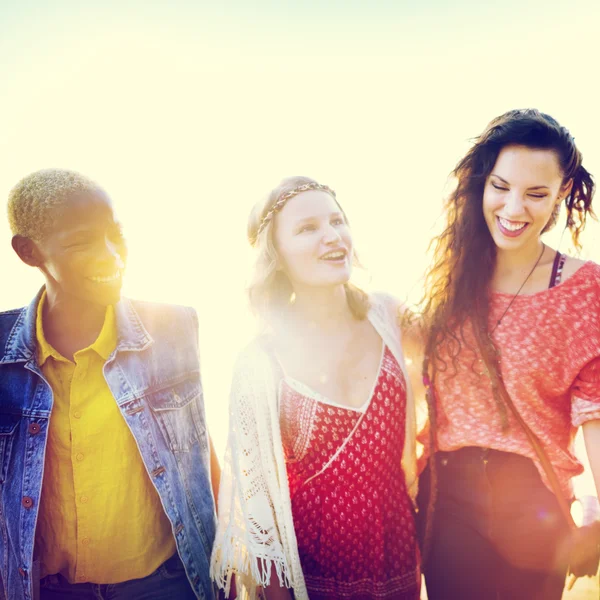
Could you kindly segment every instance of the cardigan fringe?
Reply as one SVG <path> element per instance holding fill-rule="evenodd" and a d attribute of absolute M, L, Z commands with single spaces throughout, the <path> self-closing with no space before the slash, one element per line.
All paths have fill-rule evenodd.
<path fill-rule="evenodd" d="M 229 433 L 218 502 L 219 518 L 210 569 L 211 579 L 228 595 L 234 574 L 238 598 L 245 600 L 257 600 L 259 589 L 269 586 L 274 568 L 281 587 L 293 588 L 296 600 L 309 600 L 302 572 L 294 528 L 289 489 L 279 423 L 277 374 L 272 367 L 270 358 L 257 338 L 241 352 L 235 365 L 230 396 Z M 406 421 L 406 437 L 402 461 L 402 466 L 410 496 L 415 501 L 417 489 L 416 446 L 416 421 L 414 401 L 402 352 L 397 302 L 389 295 L 377 294 L 371 296 L 368 318 L 396 359 L 403 372 L 407 384 Z"/>

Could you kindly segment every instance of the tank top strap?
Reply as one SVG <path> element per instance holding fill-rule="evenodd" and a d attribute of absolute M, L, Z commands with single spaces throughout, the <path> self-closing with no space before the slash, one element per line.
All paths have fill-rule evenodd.
<path fill-rule="evenodd" d="M 561 283 L 563 269 L 567 256 L 557 251 L 554 261 L 553 266 L 552 272 L 549 285 L 549 288 L 555 287 Z"/>

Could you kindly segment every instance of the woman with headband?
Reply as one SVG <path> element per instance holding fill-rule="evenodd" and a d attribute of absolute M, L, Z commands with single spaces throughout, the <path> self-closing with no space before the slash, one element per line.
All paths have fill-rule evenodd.
<path fill-rule="evenodd" d="M 568 534 L 573 524 L 568 511 L 572 495 L 571 478 L 584 470 L 572 452 L 574 433 L 582 425 L 596 487 L 600 490 L 600 266 L 564 255 L 543 243 L 541 236 L 555 224 L 564 203 L 567 223 L 575 247 L 591 211 L 594 184 L 571 135 L 551 117 L 536 110 L 513 110 L 493 120 L 454 169 L 455 187 L 446 204 L 447 227 L 436 240 L 434 263 L 427 273 L 424 309 L 425 359 L 423 374 L 429 409 L 429 461 L 419 486 L 419 517 L 425 521 L 422 549 L 429 599 L 560 599 L 569 562 L 576 576 L 593 572 L 593 554 L 600 540 L 599 524 Z M 591 568 L 579 560 L 586 550 L 590 550 Z"/>
<path fill-rule="evenodd" d="M 419 599 L 420 573 L 413 509 L 416 466 L 414 407 L 404 365 L 397 318 L 398 306 L 391 297 L 369 296 L 349 282 L 356 252 L 346 217 L 331 189 L 303 176 L 284 179 L 251 213 L 248 234 L 257 256 L 250 292 L 251 305 L 264 325 L 262 334 L 243 351 L 236 364 L 230 402 L 230 431 L 219 500 L 219 526 L 212 561 L 212 576 L 228 596 L 233 575 L 239 597 L 256 598 L 258 586 L 264 589 L 267 598 L 324 599 Z"/>

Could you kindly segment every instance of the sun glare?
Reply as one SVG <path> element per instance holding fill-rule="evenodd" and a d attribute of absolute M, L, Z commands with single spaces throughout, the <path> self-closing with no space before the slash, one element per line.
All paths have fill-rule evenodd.
<path fill-rule="evenodd" d="M 184 2 L 164 14 L 154 6 L 145 21 L 135 10 L 120 13 L 117 3 L 109 2 L 95 14 L 66 1 L 51 15 L 41 2 L 32 2 L 33 11 L 0 7 L 0 54 L 2 137 L 0 144 L 0 196 L 5 197 L 19 178 L 36 169 L 54 166 L 76 169 L 97 180 L 111 195 L 124 226 L 130 252 L 125 292 L 133 297 L 195 306 L 200 318 L 201 360 L 208 425 L 221 457 L 227 437 L 229 384 L 235 356 L 255 330 L 244 292 L 253 255 L 244 236 L 249 208 L 286 175 L 308 175 L 334 188 L 350 219 L 358 252 L 367 270 L 361 276 L 370 289 L 387 291 L 411 302 L 418 300 L 429 240 L 438 229 L 446 177 L 473 138 L 492 117 L 510 108 L 537 106 L 571 127 L 591 173 L 600 173 L 600 128 L 596 98 L 576 82 L 588 77 L 585 58 L 592 55 L 589 18 L 582 19 L 577 51 L 584 59 L 572 61 L 558 30 L 564 14 L 545 15 L 536 28 L 547 26 L 546 38 L 555 42 L 541 50 L 512 17 L 495 15 L 497 31 L 505 26 L 514 43 L 500 46 L 481 26 L 489 16 L 465 2 L 463 22 L 440 5 L 432 16 L 414 4 L 411 14 L 389 2 L 365 15 L 356 7 L 326 9 L 309 6 L 306 15 L 268 9 L 262 19 L 239 4 L 239 19 Z M 42 279 L 13 256 L 6 219 L 0 219 L 0 249 L 3 279 L 0 310 L 29 303 Z M 600 263 L 600 228 L 592 223 L 583 238 L 584 256 Z M 557 228 L 547 236 L 549 244 L 566 251 L 569 241 Z M 578 491 L 591 494 L 595 486 L 588 471 L 576 480 Z M 583 445 L 578 441 L 578 454 L 585 460 Z M 470 28 L 471 37 L 456 34 Z"/>

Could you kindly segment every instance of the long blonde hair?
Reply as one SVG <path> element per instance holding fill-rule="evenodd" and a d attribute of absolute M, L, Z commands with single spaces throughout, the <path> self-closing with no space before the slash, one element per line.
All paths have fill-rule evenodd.
<path fill-rule="evenodd" d="M 249 217 L 247 231 L 248 240 L 256 250 L 256 258 L 248 290 L 251 307 L 256 314 L 267 323 L 284 309 L 291 302 L 293 294 L 292 284 L 286 274 L 278 266 L 278 254 L 274 239 L 274 228 L 275 216 L 264 223 L 265 218 L 282 196 L 295 190 L 301 186 L 309 184 L 319 185 L 314 179 L 301 176 L 285 177 L 265 198 L 254 206 Z M 366 317 L 369 307 L 368 295 L 354 284 L 344 283 L 349 308 L 355 317 L 362 320 Z M 358 262 L 355 255 L 353 261 Z M 340 208 L 346 219 L 344 211 Z"/>

